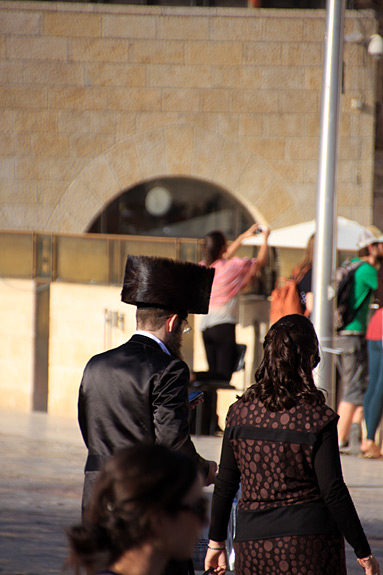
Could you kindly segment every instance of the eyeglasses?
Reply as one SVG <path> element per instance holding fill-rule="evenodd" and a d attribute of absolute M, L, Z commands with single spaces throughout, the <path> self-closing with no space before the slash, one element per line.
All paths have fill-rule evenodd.
<path fill-rule="evenodd" d="M 204 523 L 208 521 L 208 501 L 204 498 L 199 498 L 195 503 L 191 504 L 181 504 L 177 507 L 177 511 L 186 511 L 190 512 L 196 516 L 200 521 Z"/>
<path fill-rule="evenodd" d="M 186 324 L 183 329 L 183 334 L 186 334 L 191 332 L 192 330 L 192 328 L 186 319 L 184 320 L 186 323 Z"/>

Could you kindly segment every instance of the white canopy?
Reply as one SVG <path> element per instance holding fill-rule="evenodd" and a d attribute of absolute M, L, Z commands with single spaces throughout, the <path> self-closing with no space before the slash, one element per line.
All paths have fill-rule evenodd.
<path fill-rule="evenodd" d="M 312 220 L 283 228 L 272 230 L 269 237 L 268 244 L 273 247 L 288 248 L 305 249 L 309 239 L 316 230 L 316 220 Z M 338 216 L 337 221 L 338 226 L 337 233 L 337 249 L 341 251 L 354 251 L 358 250 L 357 242 L 361 233 L 366 227 L 357 222 Z M 261 245 L 263 242 L 262 235 L 260 234 L 244 240 L 242 245 Z"/>

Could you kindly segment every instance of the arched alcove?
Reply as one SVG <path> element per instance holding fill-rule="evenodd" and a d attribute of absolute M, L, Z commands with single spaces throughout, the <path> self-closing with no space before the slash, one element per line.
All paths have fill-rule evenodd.
<path fill-rule="evenodd" d="M 254 222 L 252 214 L 231 194 L 220 187 L 209 182 L 193 178 L 177 177 L 164 177 L 145 181 L 123 192 L 106 206 L 98 217 L 92 223 L 87 231 L 95 233 L 138 235 L 168 237 L 201 237 L 213 229 L 219 229 L 223 231 L 228 239 L 234 239 Z"/>

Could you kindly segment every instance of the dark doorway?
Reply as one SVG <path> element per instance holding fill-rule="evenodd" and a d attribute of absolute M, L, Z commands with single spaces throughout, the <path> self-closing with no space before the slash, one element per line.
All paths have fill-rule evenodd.
<path fill-rule="evenodd" d="M 195 179 L 179 177 L 166 177 L 145 182 L 123 192 L 107 206 L 89 227 L 88 232 L 94 233 L 140 235 L 163 237 L 174 237 L 195 238 L 202 237 L 208 232 L 214 229 L 219 229 L 223 231 L 229 240 L 234 239 L 255 221 L 250 212 L 230 194 L 221 188 L 208 182 Z"/>

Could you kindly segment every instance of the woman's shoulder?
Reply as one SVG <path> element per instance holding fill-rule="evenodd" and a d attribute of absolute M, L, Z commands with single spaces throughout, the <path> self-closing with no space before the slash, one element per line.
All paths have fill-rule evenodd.
<path fill-rule="evenodd" d="M 327 426 L 330 422 L 338 419 L 339 417 L 335 411 L 325 403 L 322 404 L 318 403 L 313 404 L 305 402 L 301 402 L 296 406 L 297 420 L 301 421 L 305 429 L 315 432 L 320 430 Z"/>
<path fill-rule="evenodd" d="M 338 419 L 338 415 L 326 404 L 310 404 L 306 402 L 301 402 L 289 409 L 278 411 L 270 411 L 266 409 L 262 402 L 255 400 L 244 402 L 240 397 L 229 409 L 227 417 L 227 426 L 232 427 L 242 425 L 307 432 L 318 432 L 332 421 Z"/>

